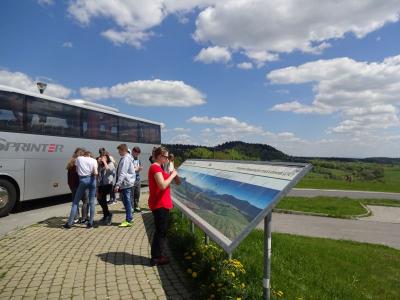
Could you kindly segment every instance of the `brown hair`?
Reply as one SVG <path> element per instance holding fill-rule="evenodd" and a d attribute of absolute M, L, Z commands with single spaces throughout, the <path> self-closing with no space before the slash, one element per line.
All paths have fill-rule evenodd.
<path fill-rule="evenodd" d="M 84 151 L 83 157 L 84 156 L 89 157 L 93 157 L 92 153 L 89 151 Z"/>
<path fill-rule="evenodd" d="M 133 146 L 132 152 L 141 153 L 141 149 L 137 146 L 135 146 L 134 148 Z"/>
<path fill-rule="evenodd" d="M 158 148 L 154 149 L 153 156 L 154 159 L 158 159 L 156 158 L 161 155 L 165 155 L 165 153 L 168 153 L 168 149 L 162 146 L 160 147 L 156 147 Z"/>
<path fill-rule="evenodd" d="M 174 160 L 174 154 L 170 153 L 169 156 L 169 160 Z"/>
<path fill-rule="evenodd" d="M 128 152 L 128 148 L 126 144 L 121 144 L 116 148 L 119 150 Z"/>
<path fill-rule="evenodd" d="M 66 166 L 66 168 L 67 170 L 71 168 L 75 165 L 75 161 L 77 157 L 82 156 L 83 156 L 85 151 L 83 148 L 79 148 L 79 147 L 75 149 L 74 153 L 68 162 Z"/>

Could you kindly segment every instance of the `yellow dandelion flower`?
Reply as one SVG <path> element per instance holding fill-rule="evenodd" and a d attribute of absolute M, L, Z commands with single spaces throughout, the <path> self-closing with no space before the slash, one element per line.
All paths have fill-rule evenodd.
<path fill-rule="evenodd" d="M 193 278 L 196 278 L 197 276 L 197 272 L 193 272 L 192 275 Z"/>
<path fill-rule="evenodd" d="M 237 297 L 236 300 L 241 300 L 241 298 L 239 297 Z"/>
<path fill-rule="evenodd" d="M 279 297 L 283 296 L 284 293 L 283 292 L 279 290 L 277 293 L 277 294 Z"/>
<path fill-rule="evenodd" d="M 191 274 L 193 272 L 191 268 L 188 268 L 187 271 L 187 273 Z"/>

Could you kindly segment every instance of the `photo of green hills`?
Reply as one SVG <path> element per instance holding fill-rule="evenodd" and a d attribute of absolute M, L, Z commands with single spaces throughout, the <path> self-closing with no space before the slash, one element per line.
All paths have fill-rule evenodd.
<path fill-rule="evenodd" d="M 250 222 L 266 208 L 280 191 L 237 181 L 210 175 L 191 170 L 189 166 L 181 166 L 178 171 L 181 179 L 181 184 L 177 186 L 173 186 L 172 191 L 173 198 L 178 200 L 194 212 L 205 221 L 231 240 L 235 239 L 250 223 Z"/>

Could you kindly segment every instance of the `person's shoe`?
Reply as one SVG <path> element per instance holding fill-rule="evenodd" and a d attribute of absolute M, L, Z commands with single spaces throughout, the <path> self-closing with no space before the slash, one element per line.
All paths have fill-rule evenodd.
<path fill-rule="evenodd" d="M 80 222 L 80 219 L 74 219 L 73 223 L 76 224 Z"/>
<path fill-rule="evenodd" d="M 88 229 L 93 229 L 94 228 L 93 225 L 94 224 L 88 223 L 86 227 Z"/>
<path fill-rule="evenodd" d="M 107 217 L 109 216 L 103 216 L 100 220 L 99 222 L 102 224 L 106 225 L 107 221 Z"/>
<path fill-rule="evenodd" d="M 88 224 L 89 222 L 89 221 L 85 219 L 81 219 L 79 223 L 82 224 Z"/>
<path fill-rule="evenodd" d="M 125 220 L 125 221 L 122 222 L 119 226 L 119 227 L 123 228 L 128 227 L 132 227 L 133 223 L 131 222 L 129 222 Z"/>
<path fill-rule="evenodd" d="M 134 210 L 134 212 L 141 212 L 141 209 L 139 207 L 135 207 Z"/>
<path fill-rule="evenodd" d="M 112 224 L 112 220 L 113 214 L 111 213 L 106 217 L 105 224 L 107 225 L 111 225 Z"/>
<path fill-rule="evenodd" d="M 165 264 L 169 264 L 170 262 L 170 258 L 166 256 L 162 256 L 160 257 L 159 258 L 159 264 L 161 265 Z"/>
<path fill-rule="evenodd" d="M 70 225 L 67 223 L 66 223 L 63 225 L 62 226 L 63 229 L 67 229 L 67 230 L 72 228 L 71 225 Z"/>
<path fill-rule="evenodd" d="M 170 263 L 170 259 L 167 257 L 165 256 L 161 256 L 157 258 L 151 258 L 150 263 L 151 266 L 162 265 L 168 264 Z"/>

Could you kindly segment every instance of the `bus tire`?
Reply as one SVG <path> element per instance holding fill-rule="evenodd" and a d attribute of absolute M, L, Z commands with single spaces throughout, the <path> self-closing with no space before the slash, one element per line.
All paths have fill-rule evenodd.
<path fill-rule="evenodd" d="M 15 186 L 9 181 L 5 179 L 0 179 L 0 217 L 3 217 L 8 215 L 9 213 L 14 207 L 17 201 L 17 194 Z"/>

